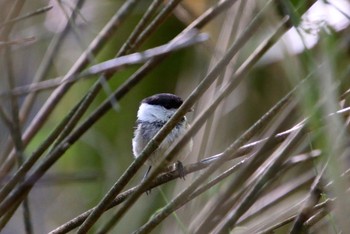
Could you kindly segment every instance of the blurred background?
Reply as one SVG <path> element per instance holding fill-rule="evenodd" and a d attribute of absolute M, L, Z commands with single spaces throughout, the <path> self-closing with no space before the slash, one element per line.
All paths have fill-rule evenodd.
<path fill-rule="evenodd" d="M 309 134 L 303 141 L 308 147 L 297 146 L 289 152 L 291 156 L 319 149 L 327 155 L 333 155 L 333 149 L 326 148 L 332 141 L 321 136 L 333 137 L 341 146 L 339 155 L 346 154 L 339 165 L 348 163 L 347 150 L 347 119 L 342 117 L 333 123 L 320 123 L 324 116 L 347 107 L 346 93 L 350 86 L 349 75 L 349 2 L 344 0 L 322 1 L 250 1 L 234 1 L 199 29 L 209 35 L 209 41 L 170 53 L 121 98 L 114 99 L 112 108 L 101 116 L 52 166 L 35 185 L 27 197 L 33 233 L 47 233 L 97 204 L 104 195 L 134 160 L 131 145 L 138 106 L 142 99 L 156 93 L 174 93 L 186 99 L 225 54 L 231 45 L 244 33 L 256 16 L 262 21 L 214 82 L 195 103 L 194 111 L 186 115 L 191 123 L 207 108 L 239 69 L 276 29 L 287 14 L 292 18 L 283 26 L 286 31 L 247 73 L 245 77 L 230 94 L 225 97 L 214 113 L 194 136 L 194 147 L 190 157 L 182 163 L 186 165 L 222 152 L 270 109 L 274 105 L 305 78 L 312 77 L 293 97 L 297 105 L 278 129 L 279 133 L 288 130 L 307 117 L 312 116 L 308 126 Z M 81 57 L 104 32 L 103 28 L 129 1 L 92 0 L 78 1 L 2 1 L 0 3 L 1 57 L 0 102 L 2 114 L 0 121 L 0 144 L 1 184 L 5 185 L 23 161 L 29 158 L 91 89 L 100 76 L 95 76 L 74 83 L 67 89 L 46 118 L 39 121 L 38 129 L 31 135 L 28 131 L 36 121 L 46 103 L 57 94 L 58 86 L 36 90 L 31 85 L 45 80 L 62 79 L 71 73 Z M 126 53 L 137 52 L 168 43 L 205 12 L 209 12 L 224 1 L 204 0 L 172 1 L 161 1 L 153 14 L 152 20 L 169 4 L 179 2 L 137 48 Z M 148 195 L 142 195 L 110 233 L 130 233 L 145 223 L 162 207 L 200 175 L 201 171 L 186 175 L 186 180 L 175 180 L 156 188 Z M 145 13 L 155 1 L 135 1 L 135 6 L 128 10 L 125 17 L 87 57 L 86 65 L 77 70 L 76 75 L 87 67 L 111 59 L 116 56 Z M 229 179 L 221 182 L 198 198 L 179 209 L 176 215 L 171 215 L 151 233 L 195 233 L 211 204 L 228 186 Z M 108 75 L 108 79 L 101 81 L 102 87 L 82 117 L 79 124 L 89 117 L 104 101 L 143 65 L 133 65 Z M 287 217 L 297 214 L 312 182 L 308 181 L 286 199 L 277 204 L 269 212 L 281 217 L 289 203 L 295 205 L 295 209 L 287 212 Z M 308 161 L 280 177 L 261 197 L 299 175 L 320 169 L 319 161 Z M 263 215 L 254 217 L 234 229 L 233 233 L 257 233 L 277 223 Z M 22 204 L 7 221 L 2 220 L 2 233 L 26 233 Z M 22 133 L 23 147 L 16 161 L 12 155 L 15 131 Z M 95 233 L 115 213 L 113 209 L 104 214 L 90 232 Z M 339 233 L 323 220 L 313 233 Z M 142 167 L 126 187 L 138 185 L 147 167 Z M 251 138 L 250 142 L 262 139 L 268 133 L 269 124 Z M 32 172 L 56 145 L 51 145 L 32 168 Z M 223 165 L 215 175 L 219 174 L 235 164 L 237 160 Z M 287 225 L 277 229 L 276 233 L 287 233 L 291 226 Z M 321 117 L 314 113 L 318 103 L 322 106 Z M 331 179 L 337 165 L 327 171 Z M 11 96 L 11 91 L 17 89 L 23 93 Z M 319 132 L 320 125 L 329 127 Z M 328 99 L 324 105 L 318 101 Z M 6 124 L 6 114 L 11 122 Z M 11 129 L 11 124 L 20 128 Z M 320 163 L 327 161 L 326 155 Z M 143 28 L 151 24 L 151 19 Z M 328 227 L 320 232 L 320 227 Z M 343 143 L 337 140 L 340 135 Z"/>

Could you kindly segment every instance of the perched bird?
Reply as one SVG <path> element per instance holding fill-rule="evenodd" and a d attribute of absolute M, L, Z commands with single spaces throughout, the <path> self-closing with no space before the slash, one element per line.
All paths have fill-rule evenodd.
<path fill-rule="evenodd" d="M 181 98 L 173 94 L 165 93 L 160 93 L 143 99 L 139 107 L 137 114 L 136 129 L 135 127 L 134 136 L 132 143 L 133 153 L 136 159 L 140 155 L 142 151 L 147 144 L 167 122 L 171 118 L 178 108 L 182 105 L 183 101 Z M 149 166 L 144 178 L 146 178 L 153 164 L 154 165 L 165 156 L 165 152 L 171 145 L 175 141 L 185 133 L 189 125 L 185 116 L 177 123 L 177 124 L 148 159 L 145 164 Z M 183 158 L 187 156 L 192 148 L 192 139 L 177 156 Z M 175 166 L 179 171 L 181 177 L 184 177 L 182 164 L 177 157 Z"/>

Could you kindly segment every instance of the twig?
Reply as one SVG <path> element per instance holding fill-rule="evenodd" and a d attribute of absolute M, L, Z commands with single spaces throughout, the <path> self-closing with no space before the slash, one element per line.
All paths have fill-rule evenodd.
<path fill-rule="evenodd" d="M 9 199 L 8 197 L 2 204 L 3 206 L 7 206 L 11 205 L 11 201 L 15 200 L 17 196 L 22 197 L 25 193 L 29 192 L 29 190 L 33 185 L 45 172 L 69 147 L 72 143 L 76 141 L 80 137 L 82 133 L 88 129 L 88 127 L 82 127 L 79 131 L 72 135 L 68 137 L 68 139 L 59 144 L 54 150 L 50 152 L 45 161 L 40 165 L 36 171 L 35 171 L 30 175 L 28 177 L 25 182 L 26 186 L 21 186 L 14 192 L 18 195 L 12 195 Z M 108 104 L 104 103 L 104 109 L 102 110 L 106 110 L 105 108 L 109 104 L 109 102 L 106 103 Z M 85 125 L 91 126 L 91 123 L 87 122 L 86 121 Z M 95 115 L 99 117 L 102 115 Z M 95 122 L 98 119 L 94 119 Z M 1 210 L 1 206 L 0 204 L 0 208 Z"/>
<path fill-rule="evenodd" d="M 290 223 L 294 221 L 297 216 L 298 215 L 294 214 L 280 222 L 279 222 L 272 226 L 267 228 L 264 230 L 257 232 L 259 234 L 269 234 L 273 232 L 273 231 Z M 310 217 L 310 223 L 317 220 L 317 218 L 320 218 L 320 210 L 323 216 L 324 214 L 325 216 L 324 210 L 328 209 L 324 207 L 329 207 L 329 203 L 330 205 L 332 202 L 332 200 L 327 200 L 327 201 L 319 203 L 320 204 L 315 205 L 313 212 L 316 214 L 313 216 L 312 217 L 316 218 L 316 220 L 312 220 Z"/>
<path fill-rule="evenodd" d="M 19 15 L 25 3 L 25 1 L 16 0 L 18 1 L 14 1 L 14 3 L 7 16 L 6 17 L 5 22 L 8 22 L 9 22 L 7 25 L 6 25 L 1 29 L 0 27 L 0 37 L 1 39 L 5 38 L 5 40 L 8 40 L 10 34 L 13 28 L 14 24 L 14 22 L 10 22 L 9 21 L 10 21 L 15 18 Z"/>
<path fill-rule="evenodd" d="M 325 204 L 324 206 L 315 213 L 315 210 L 313 215 L 312 213 L 310 217 L 304 224 L 303 223 L 305 229 L 312 227 L 314 225 L 324 218 L 325 216 L 329 215 L 329 205 L 332 201 L 333 200 L 328 200 L 325 202 L 321 203 L 322 205 Z M 317 207 L 319 205 L 318 203 Z M 317 206 L 313 207 L 316 208 L 316 207 Z"/>
<path fill-rule="evenodd" d="M 179 35 L 176 37 L 181 37 L 181 35 L 196 28 L 199 29 L 205 26 L 211 20 L 217 16 L 228 7 L 235 3 L 236 0 L 225 0 L 221 1 L 211 8 L 209 9 L 197 19 L 190 25 Z M 118 100 L 124 95 L 142 79 L 144 74 L 148 72 L 156 66 L 163 59 L 154 59 L 147 63 L 142 67 L 131 77 L 112 95 L 110 99 L 111 101 L 115 99 Z M 101 106 L 100 110 L 92 114 L 85 123 L 91 123 L 90 119 L 95 119 L 94 115 L 102 115 L 102 112 L 105 112 L 110 106 L 110 102 L 106 102 Z M 97 91 L 98 85 L 97 87 L 93 87 L 93 92 Z M 118 52 L 123 53 L 123 48 Z M 135 29 L 135 34 L 138 29 Z M 152 24 L 156 26 L 158 24 Z M 101 112 L 98 114 L 96 113 Z"/>
<path fill-rule="evenodd" d="M 225 18 L 223 23 L 215 46 L 214 53 L 211 59 L 208 70 L 211 70 L 217 61 L 217 58 L 221 56 L 228 48 L 230 40 L 234 40 L 237 39 L 239 26 L 242 20 L 242 15 L 244 11 L 247 1 L 240 1 L 237 6 L 232 6 L 225 14 Z M 217 135 L 217 131 L 218 127 L 221 122 L 221 117 L 223 113 L 223 108 L 226 104 L 227 100 L 224 100 L 222 104 L 216 109 L 212 116 L 210 116 L 206 122 L 204 130 L 202 136 L 197 136 L 197 145 L 201 146 L 198 151 L 197 155 L 205 155 L 210 154 L 210 149 L 212 149 L 213 144 L 215 141 L 214 139 Z M 210 100 L 215 97 L 215 95 L 224 84 L 228 82 L 234 72 L 233 68 L 237 61 L 239 54 L 239 51 L 226 68 L 225 67 L 225 72 L 222 73 L 215 83 L 215 87 L 208 90 L 206 95 L 199 102 L 198 106 L 202 105 Z"/>
<path fill-rule="evenodd" d="M 241 143 L 245 141 L 256 129 L 261 127 L 261 123 L 260 121 L 255 125 L 249 129 L 237 140 L 225 151 L 225 156 L 220 160 L 216 162 L 212 165 L 187 188 L 175 198 L 165 207 L 151 220 L 141 227 L 142 232 L 147 232 L 151 230 L 163 219 L 169 214 L 168 212 L 178 205 L 179 201 L 186 198 L 190 194 L 212 173 L 220 166 L 222 165 L 222 160 L 240 147 Z M 235 75 L 238 80 L 243 78 L 246 72 L 258 59 L 273 43 L 268 43 L 258 49 L 247 62 L 240 67 Z M 226 92 L 223 91 L 222 94 L 212 103 L 216 103 L 217 100 L 221 100 L 222 96 L 226 95 L 232 87 L 233 82 L 228 85 Z M 276 39 L 275 36 L 279 35 L 280 31 L 270 38 Z M 185 137 L 181 138 L 185 140 Z M 180 144 L 176 144 L 177 146 Z M 268 116 L 265 117 L 268 118 Z"/>
<path fill-rule="evenodd" d="M 15 155 L 17 160 L 17 164 L 20 165 L 23 163 L 24 159 L 23 150 L 24 150 L 22 138 L 21 127 L 19 119 L 19 114 L 18 101 L 15 96 L 11 96 L 10 100 L 11 114 L 11 125 L 8 126 L 13 141 L 15 146 Z M 11 47 L 5 46 L 4 57 L 6 65 L 7 70 L 6 70 L 9 87 L 11 89 L 15 86 L 15 82 L 13 62 L 12 53 Z M 29 208 L 29 204 L 28 197 L 25 197 L 23 204 L 23 212 L 24 228 L 26 233 L 29 234 L 33 233 L 33 228 L 31 218 L 31 213 Z M 13 7 L 9 13 L 7 20 L 17 17 L 21 10 L 24 4 L 24 1 L 16 1 L 13 5 Z M 14 24 L 13 22 L 4 27 L 2 32 L 2 36 L 6 41 L 10 36 Z M 3 219 L 3 224 L 4 226 L 9 219 Z"/>
<path fill-rule="evenodd" d="M 64 224 L 50 232 L 50 234 L 61 234 L 66 233 L 72 230 L 82 224 L 83 222 L 88 216 L 96 208 L 93 208 L 79 215 L 73 219 Z M 156 179 L 151 182 L 148 188 L 144 189 L 143 193 L 151 189 L 178 178 L 180 178 L 180 175 L 177 170 L 168 172 L 157 175 Z M 220 155 L 213 160 L 208 160 L 204 159 L 199 162 L 188 165 L 184 167 L 185 176 L 192 173 L 203 169 L 209 166 L 213 163 L 220 158 Z M 109 209 L 123 202 L 141 186 L 139 185 L 119 194 L 110 204 L 107 209 Z M 239 164 L 246 162 L 243 160 L 235 165 L 241 165 Z"/>
<path fill-rule="evenodd" d="M 147 10 L 143 16 L 135 27 L 133 31 L 117 53 L 116 57 L 118 57 L 122 56 L 126 54 L 130 51 L 138 47 L 141 44 L 136 44 L 136 40 L 140 37 L 142 32 L 147 25 L 153 15 L 156 11 L 158 7 L 162 4 L 162 0 L 153 0 L 151 4 L 147 9 Z M 137 41 L 141 41 L 140 39 Z M 161 13 L 158 14 L 161 15 Z"/>
<path fill-rule="evenodd" d="M 82 223 L 92 211 L 95 208 L 93 208 L 77 216 L 71 220 L 51 231 L 50 234 L 62 234 L 71 231 Z M 223 154 L 219 154 L 214 156 L 206 158 L 198 162 L 187 165 L 184 168 L 185 176 L 190 174 L 204 169 L 208 167 L 216 161 L 223 157 Z M 166 183 L 181 177 L 180 176 L 177 170 L 167 172 L 162 173 L 156 177 L 149 186 L 142 192 L 152 189 Z M 210 182 L 205 186 L 203 186 L 190 196 L 194 197 L 202 191 L 205 191 L 232 173 L 235 169 L 235 167 L 239 167 L 240 165 L 245 163 L 248 160 L 243 159 L 232 167 Z M 141 185 L 138 185 L 119 194 L 112 202 L 108 207 L 109 209 L 122 203 L 128 197 Z M 237 158 L 240 154 L 238 151 L 237 154 L 232 155 L 230 159 L 225 160 L 231 160 Z M 316 156 L 312 152 L 310 156 Z M 293 164 L 298 163 L 297 161 Z"/>
<path fill-rule="evenodd" d="M 154 59 L 153 61 L 140 69 L 137 72 L 121 85 L 119 89 L 110 96 L 109 101 L 104 103 L 99 107 L 97 111 L 88 117 L 85 123 L 90 123 L 94 116 L 101 116 L 112 106 L 124 95 L 144 77 L 147 72 L 154 68 L 157 63 L 163 59 Z M 98 81 L 94 84 L 78 105 L 79 105 L 77 112 L 74 118 L 74 122 L 72 119 L 69 129 L 67 126 L 65 133 L 62 133 L 60 139 L 56 142 L 60 142 L 63 138 L 67 136 L 74 127 L 77 122 L 87 109 L 94 99 L 100 90 L 100 89 L 106 82 L 114 73 L 103 73 Z M 127 40 L 127 42 L 133 42 L 133 47 L 141 45 L 139 44 L 135 44 L 135 40 L 138 38 L 147 22 L 155 11 L 157 7 L 161 2 L 157 0 L 154 0 L 132 33 Z M 123 46 L 117 53 L 116 58 L 126 53 L 127 48 Z M 160 25 L 153 24 L 155 29 Z M 164 10 L 158 14 L 160 15 L 164 14 Z M 80 127 L 88 126 L 83 124 Z"/>
<path fill-rule="evenodd" d="M 102 30 L 100 34 L 93 40 L 87 50 L 81 56 L 66 75 L 65 77 L 68 78 L 74 74 L 78 74 L 86 65 L 89 60 L 91 54 L 96 54 L 110 37 L 111 37 L 118 27 L 123 21 L 128 14 L 136 4 L 139 0 L 130 0 L 125 3 L 106 25 Z M 56 105 L 70 87 L 69 83 L 61 86 L 52 93 L 50 97 L 45 103 L 39 112 L 28 127 L 23 136 L 24 144 L 27 144 L 40 128 Z M 10 154 L 7 159 L 6 163 L 3 164 L 0 170 L 2 172 L 7 170 L 12 167 L 13 163 L 13 156 L 14 155 Z M 0 174 L 0 178 L 5 175 Z M 57 151 L 63 153 L 66 149 L 63 151 Z"/>
<path fill-rule="evenodd" d="M 41 81 L 45 79 L 50 69 L 54 59 L 65 38 L 71 30 L 72 26 L 72 22 L 75 22 L 79 11 L 84 4 L 86 0 L 78 0 L 75 5 L 75 6 L 62 31 L 53 37 L 48 47 L 34 76 L 32 83 L 36 83 Z M 36 93 L 32 93 L 26 97 L 22 106 L 20 114 L 21 114 L 21 120 L 23 123 L 26 119 L 32 107 L 36 97 Z"/>
<path fill-rule="evenodd" d="M 81 7 L 86 0 L 78 0 L 73 11 L 71 15 L 71 20 L 68 20 L 62 32 L 54 36 L 49 45 L 33 78 L 32 83 L 39 82 L 43 80 L 46 76 L 48 72 L 51 67 L 53 60 L 56 55 L 58 50 L 62 44 L 66 35 L 67 35 L 71 28 L 70 22 L 75 21 L 77 15 L 76 13 Z M 20 110 L 20 119 L 23 124 L 28 117 L 29 113 L 32 109 L 34 102 L 37 96 L 37 93 L 30 93 L 24 100 Z M 11 154 L 5 163 L 2 163 L 2 167 L 0 171 L 8 171 L 11 166 L 13 160 Z M 11 146 L 12 148 L 11 142 L 6 142 L 5 146 L 3 149 L 1 158 L 5 158 L 11 151 Z"/>
<path fill-rule="evenodd" d="M 73 108 L 69 115 L 64 118 L 60 123 L 49 135 L 40 145 L 30 156 L 20 167 L 16 172 L 13 177 L 11 177 L 7 183 L 3 186 L 1 187 L 0 192 L 0 202 L 2 202 L 5 198 L 20 181 L 22 181 L 26 174 L 32 167 L 39 158 L 62 132 L 63 129 L 70 126 L 70 121 L 72 117 L 76 112 L 76 108 Z"/>
<path fill-rule="evenodd" d="M 313 208 L 318 202 L 321 197 L 321 191 L 320 186 L 321 180 L 325 172 L 328 165 L 327 161 L 324 166 L 315 179 L 310 189 L 308 196 L 305 200 L 303 205 L 299 213 L 296 217 L 292 228 L 290 232 L 292 234 L 303 233 L 304 231 L 303 226 L 304 228 L 304 222 L 305 222 L 311 217 L 311 213 Z"/>
<path fill-rule="evenodd" d="M 19 206 L 21 202 L 17 202 L 12 208 L 11 206 L 11 209 L 7 211 L 7 212 L 0 220 L 0 230 L 4 230 L 3 229 L 13 216 L 16 211 L 17 207 Z"/>
<path fill-rule="evenodd" d="M 54 58 L 57 53 L 57 51 L 61 45 L 65 36 L 67 35 L 70 29 L 70 25 L 68 22 L 64 27 L 63 31 L 53 38 L 44 55 L 42 60 L 32 81 L 33 82 L 39 82 L 45 78 L 49 70 Z M 3 149 L 1 158 L 5 158 L 7 156 L 7 160 L 3 163 L 1 163 L 0 174 L 0 178 L 4 176 L 7 171 L 13 166 L 14 157 L 13 156 L 13 151 L 11 154 L 11 149 L 12 145 L 10 141 L 7 141 Z M 21 123 L 25 122 L 31 110 L 34 103 L 36 97 L 36 93 L 31 93 L 24 100 L 20 110 L 20 119 Z M 83 4 L 86 0 L 78 0 L 76 4 L 75 8 L 71 15 L 72 20 L 76 20 L 75 19 L 77 15 L 76 12 Z"/>
<path fill-rule="evenodd" d="M 133 50 L 137 48 L 137 46 L 141 45 L 144 41 L 155 29 L 159 27 L 164 20 L 171 15 L 172 12 L 175 8 L 181 1 L 182 0 L 170 0 L 161 11 L 155 18 L 152 22 L 151 21 L 144 30 L 135 39 L 134 43 L 129 46 L 131 47 L 127 49 L 126 52 Z"/>
<path fill-rule="evenodd" d="M 91 43 L 85 52 L 81 56 L 73 66 L 70 71 L 66 74 L 63 80 L 68 79 L 73 76 L 79 73 L 86 66 L 88 61 L 91 54 L 97 54 L 105 43 L 106 41 L 110 39 L 113 34 L 118 28 L 125 18 L 127 16 L 140 0 L 127 0 L 115 15 L 111 19 L 101 31 L 101 32 Z M 61 86 L 56 90 L 54 92 L 43 106 L 30 125 L 27 129 L 24 135 L 24 139 L 26 144 L 32 136 L 36 133 L 38 129 L 44 122 L 55 106 L 67 91 L 70 87 L 72 85 L 68 83 Z"/>
<path fill-rule="evenodd" d="M 122 189 L 126 184 L 133 176 L 135 173 L 142 165 L 147 158 L 156 148 L 160 144 L 161 140 L 165 138 L 166 134 L 171 130 L 179 119 L 183 116 L 186 111 L 186 107 L 188 109 L 193 105 L 187 99 L 182 106 L 174 115 L 170 121 L 162 128 L 155 138 L 149 142 L 148 146 L 146 146 L 143 152 L 128 168 L 124 173 L 113 186 L 110 190 L 105 196 L 91 215 L 85 222 L 86 225 L 90 227 L 95 220 L 100 216 L 111 201 Z M 191 25 L 187 28 L 180 34 L 175 38 L 180 38 L 186 31 L 190 31 L 191 27 L 198 26 L 197 22 L 192 26 Z M 156 174 L 151 174 L 148 179 L 154 178 Z M 204 17 L 203 20 L 212 17 L 210 13 L 208 17 Z M 82 227 L 81 232 L 86 231 L 84 227 Z M 192 103 L 195 99 L 195 96 L 193 96 Z"/>
<path fill-rule="evenodd" d="M 303 133 L 302 129 L 300 129 L 290 135 L 290 139 L 286 139 L 286 140 L 271 156 L 271 158 L 275 158 L 274 160 L 259 177 L 254 183 L 251 188 L 246 191 L 240 203 L 238 204 L 233 213 L 229 218 L 227 222 L 221 227 L 218 233 L 224 233 L 228 230 L 233 228 L 241 215 L 254 203 L 260 193 L 261 193 L 262 188 L 267 185 L 265 184 L 270 182 L 269 179 L 274 175 L 276 171 L 282 164 L 289 155 L 289 151 L 295 146 L 300 139 L 300 137 Z"/>
<path fill-rule="evenodd" d="M 23 95 L 40 91 L 55 88 L 58 86 L 68 83 L 72 83 L 83 79 L 83 77 L 91 77 L 94 75 L 99 75 L 104 73 L 113 72 L 124 68 L 128 66 L 147 62 L 149 60 L 162 55 L 168 54 L 177 50 L 185 48 L 204 41 L 208 38 L 207 34 L 201 33 L 203 34 L 194 35 L 194 32 L 190 32 L 182 41 L 178 41 L 178 40 L 174 43 L 170 42 L 167 44 L 150 49 L 143 52 L 139 52 L 109 60 L 93 66 L 89 68 L 76 77 L 72 77 L 68 79 L 62 79 L 61 77 L 37 83 L 33 83 L 27 86 L 18 87 L 6 92 L 0 93 L 0 97 L 6 97 L 14 95 Z"/>
<path fill-rule="evenodd" d="M 307 184 L 311 183 L 315 176 L 313 172 L 309 172 L 299 176 L 288 183 L 283 183 L 283 185 L 278 187 L 261 197 L 259 199 L 256 203 L 257 205 L 248 210 L 249 211 L 240 217 L 237 224 L 241 225 L 245 225 L 245 220 L 254 218 L 252 216 L 263 214 L 264 210 L 268 210 L 271 206 L 276 205 L 277 202 L 285 197 L 290 195 L 294 191 L 296 191 Z M 277 173 L 271 180 L 277 179 L 287 171 L 297 165 L 302 164 L 309 161 L 319 157 L 322 153 L 318 150 L 315 150 L 308 153 L 303 154 L 294 156 L 286 161 L 279 169 Z M 196 228 L 199 224 L 197 223 L 201 222 L 202 216 L 199 214 L 197 217 L 198 221 L 192 222 L 191 227 Z M 240 191 L 244 191 L 248 186 L 244 186 Z M 192 229 L 191 233 L 195 232 Z M 268 182 L 271 184 L 273 181 Z M 275 137 L 279 135 L 278 133 Z M 209 209 L 204 209 L 204 211 Z M 269 188 L 265 188 L 265 190 Z"/>
<path fill-rule="evenodd" d="M 8 116 L 8 115 L 5 110 L 4 110 L 2 105 L 0 105 L 0 117 L 7 127 L 10 128 L 12 127 L 12 122 L 10 116 Z"/>
<path fill-rule="evenodd" d="M 257 200 L 255 205 L 248 210 L 243 216 L 238 219 L 237 225 L 244 225 L 246 221 L 252 220 L 256 216 L 260 216 L 258 215 L 264 214 L 264 211 L 269 212 L 268 209 L 274 207 L 278 206 L 279 202 L 288 197 L 293 195 L 294 193 L 300 191 L 304 187 L 312 183 L 312 182 L 315 177 L 314 172 L 309 171 L 298 176 L 292 180 L 285 183 L 271 191 L 267 191 L 269 192 Z M 277 175 L 270 179 L 274 180 L 279 179 L 281 174 L 287 171 L 287 169 L 294 168 L 295 165 L 299 165 L 314 159 L 316 158 L 312 155 L 309 155 L 309 153 L 306 153 L 307 159 L 300 161 L 295 161 L 290 164 L 288 159 L 287 162 L 283 164 L 280 171 L 278 171 Z M 317 153 L 316 159 L 321 155 Z M 276 213 L 276 217 L 279 217 L 280 215 Z M 293 156 L 292 159 L 299 156 Z M 271 221 L 272 217 L 267 220 Z"/>
<path fill-rule="evenodd" d="M 61 133 L 62 136 L 66 136 L 66 134 L 61 132 L 63 128 L 71 130 L 75 124 L 78 118 L 74 117 L 80 114 L 79 108 L 83 105 L 79 105 L 75 107 L 79 109 L 73 109 L 72 111 L 61 123 L 49 136 L 47 140 L 39 147 L 27 161 L 24 166 L 20 168 L 20 169 L 10 181 L 0 191 L 0 202 L 9 193 L 19 179 L 25 175 L 25 174 L 31 167 L 36 161 L 39 157 L 54 139 Z M 100 116 L 104 114 L 100 111 L 106 111 L 110 103 L 106 101 L 102 106 L 102 107 L 98 109 L 96 116 Z M 124 85 L 126 86 L 121 86 L 121 89 L 118 89 L 116 93 L 120 93 L 123 89 L 122 88 L 128 86 Z M 62 142 L 63 138 L 57 140 L 57 142 Z M 86 125 L 91 126 L 90 120 Z M 201 40 L 201 37 L 197 38 Z"/>
<path fill-rule="evenodd" d="M 0 28 L 1 28 L 10 24 L 16 23 L 23 20 L 30 18 L 30 17 L 38 15 L 46 12 L 52 9 L 54 7 L 49 5 L 38 9 L 32 12 L 25 14 L 25 15 L 14 18 L 11 19 L 1 24 L 0 23 Z"/>
<path fill-rule="evenodd" d="M 242 35 L 231 47 L 222 59 L 218 63 L 216 67 L 207 75 L 192 93 L 185 101 L 183 105 L 192 105 L 190 100 L 203 92 L 202 90 L 208 88 L 209 86 L 223 70 L 224 67 L 229 63 L 231 59 L 241 46 L 248 40 L 259 23 L 258 21 L 254 21 L 247 29 Z M 201 121 L 196 121 L 185 135 L 178 142 L 174 144 L 177 147 L 172 148 L 165 154 L 164 161 L 171 161 L 178 151 L 189 139 L 194 134 L 223 99 L 233 89 L 234 85 L 232 83 L 236 84 L 237 83 L 234 81 L 227 86 L 207 109 L 203 113 L 198 119 Z M 125 203 L 123 207 L 119 210 L 114 219 L 117 221 L 122 215 L 126 210 L 129 205 L 130 207 L 141 194 L 137 192 Z M 156 175 L 161 169 L 163 165 L 158 165 L 160 166 L 155 166 L 152 172 L 148 178 L 150 179 Z M 148 181 L 146 179 L 143 184 L 146 186 Z M 241 78 L 243 78 L 243 74 L 236 76 Z M 182 111 L 182 107 L 177 111 Z M 240 73 L 241 71 L 237 72 Z"/>
<path fill-rule="evenodd" d="M 101 50 L 102 46 L 106 44 L 105 42 L 110 39 L 113 34 L 119 27 L 124 21 L 126 17 L 136 5 L 140 0 L 127 0 L 119 10 L 104 27 L 99 35 L 94 39 L 86 50 L 77 61 L 73 66 L 67 73 L 63 79 L 68 79 L 73 76 L 77 74 L 85 68 L 89 60 L 91 54 L 97 54 Z M 43 105 L 37 114 L 31 122 L 24 133 L 23 137 L 23 141 L 25 145 L 30 141 L 44 123 L 55 107 L 56 105 L 61 99 L 71 86 L 72 84 L 68 83 L 59 87 L 54 91 Z M 8 164 L 1 166 L 4 167 L 9 168 L 13 162 L 11 154 L 9 154 Z"/>
<path fill-rule="evenodd" d="M 22 178 L 42 154 L 60 134 L 60 139 L 56 139 L 56 144 L 69 134 L 75 126 L 96 95 L 99 89 L 99 82 L 88 93 L 68 114 L 48 137 L 32 155 L 9 182 L 0 190 L 0 201 L 2 201 L 7 194 L 11 191 L 20 178 Z M 50 64 L 55 53 L 64 37 L 70 29 L 70 25 L 68 22 L 65 28 L 61 34 L 52 41 L 52 46 L 50 46 L 35 76 L 34 81 L 40 81 L 48 71 L 49 64 Z M 114 95 L 117 98 L 122 96 L 123 90 L 128 90 L 132 86 L 129 84 L 135 84 L 146 70 L 145 68 L 142 72 L 138 72 L 123 84 L 121 86 Z M 34 100 L 35 96 L 32 92 L 26 99 L 22 109 L 22 118 L 26 117 Z M 73 13 L 69 22 L 73 21 L 78 14 L 74 14 L 80 7 L 84 0 L 81 0 L 77 2 L 76 8 Z M 108 110 L 109 103 L 107 101 L 100 110 L 104 111 Z M 11 158 L 9 158 L 5 165 L 11 164 Z M 87 122 L 91 125 L 91 121 L 88 118 Z M 101 112 L 98 116 L 102 116 Z M 60 132 L 64 129 L 64 132 Z"/>
<path fill-rule="evenodd" d="M 42 178 L 37 184 L 37 186 L 54 186 L 62 184 L 76 183 L 81 182 L 91 182 L 91 181 L 99 179 L 100 177 L 99 173 L 96 171 L 89 171 L 87 172 L 66 173 L 61 173 L 49 174 L 44 177 L 46 178 Z M 6 184 L 11 178 L 11 176 L 9 176 L 0 181 L 0 186 L 2 186 Z"/>
<path fill-rule="evenodd" d="M 275 117 L 273 124 L 264 135 L 264 137 L 268 136 L 267 137 L 266 141 L 262 144 L 256 147 L 255 150 L 254 156 L 240 173 L 230 182 L 225 190 L 216 200 L 210 207 L 211 212 L 205 215 L 205 218 L 203 218 L 201 224 L 199 225 L 194 233 L 200 233 L 204 230 L 208 231 L 208 232 L 215 228 L 215 223 L 219 222 L 221 221 L 217 219 L 213 219 L 213 216 L 222 215 L 226 214 L 232 205 L 237 199 L 232 199 L 232 194 L 240 188 L 241 191 L 245 191 L 242 187 L 242 181 L 246 181 L 246 178 L 250 177 L 252 172 L 256 171 L 259 166 L 266 160 L 269 155 L 263 153 L 270 149 L 276 145 L 274 141 L 272 136 L 276 134 L 275 132 L 279 126 L 283 124 L 285 120 L 287 114 L 293 109 L 293 105 L 289 102 L 281 104 L 277 107 L 275 106 L 273 107 L 274 111 L 270 111 L 261 118 L 246 132 L 242 135 L 252 134 L 257 132 L 257 129 L 261 129 L 261 125 L 266 123 L 266 121 L 270 121 L 271 117 Z M 245 188 L 249 185 L 244 182 Z"/>
<path fill-rule="evenodd" d="M 114 72 L 124 66 L 138 64 L 143 63 L 158 56 L 170 53 L 171 52 L 191 46 L 195 44 L 203 42 L 208 39 L 208 35 L 203 33 L 196 35 L 197 31 L 190 31 L 185 34 L 180 38 L 176 40 L 170 42 L 164 45 L 149 49 L 143 52 L 135 53 L 128 55 L 109 60 L 99 64 L 93 66 L 86 70 L 87 71 L 82 72 L 80 76 L 90 76 L 99 74 L 104 73 Z"/>
<path fill-rule="evenodd" d="M 34 41 L 35 39 L 35 37 L 25 37 L 27 38 L 23 38 L 14 40 L 13 39 L 9 41 L 0 41 L 0 50 L 3 46 L 4 47 L 12 45 L 18 45 Z"/>

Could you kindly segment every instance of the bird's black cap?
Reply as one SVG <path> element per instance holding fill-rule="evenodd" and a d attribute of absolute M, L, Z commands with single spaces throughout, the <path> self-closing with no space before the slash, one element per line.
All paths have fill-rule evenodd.
<path fill-rule="evenodd" d="M 152 105 L 158 105 L 162 106 L 167 109 L 176 109 L 180 107 L 183 102 L 183 100 L 179 97 L 176 95 L 168 93 L 159 93 L 161 94 L 156 94 L 152 96 L 146 98 L 142 100 L 142 103 L 146 103 Z"/>

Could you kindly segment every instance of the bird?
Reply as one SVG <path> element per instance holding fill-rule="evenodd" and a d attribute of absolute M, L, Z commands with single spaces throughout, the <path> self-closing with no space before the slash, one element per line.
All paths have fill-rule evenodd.
<path fill-rule="evenodd" d="M 177 95 L 169 93 L 159 93 L 143 99 L 140 104 L 137 114 L 136 126 L 134 132 L 134 136 L 132 140 L 132 149 L 134 157 L 137 158 L 148 143 L 169 120 L 183 103 L 183 100 Z M 190 126 L 185 115 L 183 116 L 154 152 L 150 156 L 145 163 L 148 167 L 148 168 L 143 178 L 143 180 L 147 177 L 153 165 L 155 165 L 165 157 L 165 153 L 172 143 L 182 136 Z M 192 138 L 178 155 L 183 160 L 189 154 L 192 149 Z M 182 163 L 178 157 L 175 162 L 171 162 L 179 172 L 180 177 L 184 179 L 184 172 Z"/>

